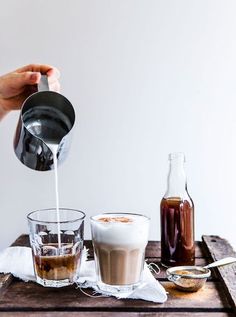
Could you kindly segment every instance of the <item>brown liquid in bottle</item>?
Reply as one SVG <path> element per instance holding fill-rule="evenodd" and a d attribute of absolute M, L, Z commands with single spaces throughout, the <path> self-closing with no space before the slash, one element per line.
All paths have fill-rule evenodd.
<path fill-rule="evenodd" d="M 161 260 L 163 264 L 168 266 L 183 265 L 193 265 L 195 261 L 194 230 L 194 225 L 193 221 L 194 217 L 194 208 L 193 203 L 191 199 L 187 199 L 183 200 L 178 197 L 171 197 L 167 198 L 163 198 L 161 202 L 161 248 L 162 252 L 161 256 Z"/>

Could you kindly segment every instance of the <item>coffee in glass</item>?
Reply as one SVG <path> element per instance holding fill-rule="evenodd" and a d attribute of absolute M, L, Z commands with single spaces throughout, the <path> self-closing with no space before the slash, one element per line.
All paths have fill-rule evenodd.
<path fill-rule="evenodd" d="M 32 212 L 27 216 L 28 220 L 30 235 L 30 242 L 32 250 L 36 282 L 44 286 L 53 287 L 60 287 L 69 285 L 74 283 L 77 278 L 79 271 L 83 246 L 84 221 L 85 215 L 83 212 L 76 210 L 63 208 L 59 208 L 60 214 L 60 224 L 57 220 L 57 208 L 40 210 Z M 60 239 L 58 239 L 58 235 L 60 235 Z M 58 232 L 58 227 L 61 230 Z"/>
<path fill-rule="evenodd" d="M 99 288 L 104 291 L 110 293 L 116 293 L 129 291 L 136 288 L 142 280 L 142 276 L 144 265 L 145 250 L 148 240 L 149 218 L 143 215 L 127 213 L 106 213 L 91 217 L 91 226 L 95 260 L 97 279 Z"/>

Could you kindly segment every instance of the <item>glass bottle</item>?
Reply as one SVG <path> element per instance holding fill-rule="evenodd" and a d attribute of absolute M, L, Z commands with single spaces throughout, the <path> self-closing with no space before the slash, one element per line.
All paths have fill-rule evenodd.
<path fill-rule="evenodd" d="M 193 265 L 195 261 L 194 229 L 194 205 L 192 200 L 188 193 L 187 188 L 186 174 L 184 168 L 185 158 L 184 153 L 170 153 L 169 158 L 170 164 L 167 182 L 167 190 L 160 204 L 161 218 L 161 263 L 167 266 L 186 265 Z"/>

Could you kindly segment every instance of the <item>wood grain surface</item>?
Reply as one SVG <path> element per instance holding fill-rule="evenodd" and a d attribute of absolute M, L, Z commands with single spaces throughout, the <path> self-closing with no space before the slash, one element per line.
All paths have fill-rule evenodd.
<path fill-rule="evenodd" d="M 236 258 L 236 253 L 228 242 L 228 241 L 217 236 L 202 236 L 204 248 L 206 248 L 211 257 L 213 261 L 219 260 L 223 258 L 231 256 Z M 217 272 L 220 280 L 227 294 L 232 307 L 233 307 L 236 314 L 236 262 L 229 265 L 223 266 L 217 268 Z"/>
<path fill-rule="evenodd" d="M 31 316 L 54 317 L 70 316 L 73 317 L 103 317 L 107 316 L 116 317 L 146 317 L 150 316 L 169 317 L 230 317 L 235 316 L 234 309 L 235 284 L 231 285 L 229 282 L 235 274 L 234 266 L 222 271 L 223 267 L 219 269 L 215 269 L 212 278 L 210 278 L 202 289 L 194 293 L 187 293 L 177 290 L 172 283 L 167 280 L 165 270 L 160 263 L 160 242 L 154 241 L 149 241 L 146 253 L 146 259 L 147 263 L 156 263 L 160 268 L 160 273 L 155 276 L 165 288 L 168 293 L 168 299 L 164 304 L 160 304 L 139 300 L 125 299 L 127 300 L 118 300 L 112 297 L 88 297 L 73 285 L 68 287 L 56 289 L 54 288 L 45 288 L 33 282 L 26 283 L 14 278 L 10 275 L 0 275 L 0 316 L 13 317 Z M 204 265 L 209 263 L 224 256 L 234 256 L 235 254 L 232 248 L 225 240 L 218 237 L 204 236 L 202 242 L 196 242 L 196 265 Z M 27 235 L 22 235 L 11 245 L 16 246 L 29 246 L 29 240 Z M 89 250 L 91 260 L 93 257 L 93 251 L 91 241 L 85 241 L 85 245 Z M 92 296 L 93 292 L 91 289 L 86 289 L 86 292 Z M 224 250 L 224 253 L 220 253 L 220 249 Z M 221 248 L 221 241 L 224 246 Z"/>
<path fill-rule="evenodd" d="M 71 312 L 67 315 L 65 315 L 65 312 L 4 312 L 0 313 L 0 317 L 62 317 L 66 316 L 75 317 L 128 317 L 193 317 L 235 317 L 235 314 L 231 313 L 217 312 L 212 313 L 208 312 L 201 312 L 192 314 L 187 312 L 140 312 L 136 313 L 130 312 L 109 312 L 109 314 L 106 312 Z"/>

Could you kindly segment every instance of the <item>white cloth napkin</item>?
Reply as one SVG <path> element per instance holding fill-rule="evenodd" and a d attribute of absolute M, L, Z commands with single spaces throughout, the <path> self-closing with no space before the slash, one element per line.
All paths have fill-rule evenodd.
<path fill-rule="evenodd" d="M 34 272 L 31 248 L 27 247 L 10 247 L 0 252 L 0 273 L 10 273 L 19 278 L 25 281 L 35 281 L 35 277 Z M 166 291 L 161 285 L 154 277 L 150 271 L 147 265 L 145 263 L 143 278 L 143 282 L 134 290 L 130 292 L 114 295 L 116 297 L 120 299 L 126 298 L 139 299 L 161 303 L 165 302 L 167 299 Z M 108 294 L 100 290 L 97 285 L 96 280 L 95 265 L 94 261 L 87 261 L 86 258 L 87 253 L 85 249 L 82 258 L 80 272 L 78 280 L 76 282 L 79 288 L 93 288 L 96 293 L 100 293 L 107 296 Z"/>
<path fill-rule="evenodd" d="M 0 252 L 0 272 L 3 273 L 10 273 L 19 278 L 27 282 L 28 281 L 36 281 L 34 272 L 32 256 L 32 252 L 31 248 L 27 247 L 9 247 Z"/>
<path fill-rule="evenodd" d="M 130 292 L 123 292 L 119 294 L 112 295 L 120 299 L 128 298 L 133 299 L 140 299 L 148 301 L 152 301 L 158 303 L 162 303 L 166 301 L 167 297 L 165 289 L 161 285 L 154 277 L 150 271 L 146 263 L 145 264 L 143 276 L 143 282 L 134 290 Z M 80 276 L 77 282 L 79 287 L 84 288 L 92 287 L 96 292 L 106 295 L 111 295 L 100 290 L 96 282 L 95 265 L 94 261 L 86 261 L 86 265 L 82 266 L 80 272 Z"/>

